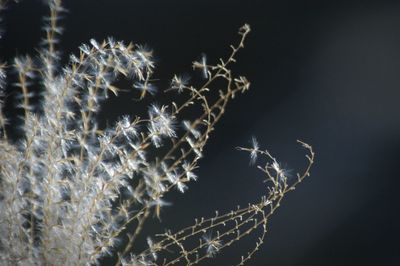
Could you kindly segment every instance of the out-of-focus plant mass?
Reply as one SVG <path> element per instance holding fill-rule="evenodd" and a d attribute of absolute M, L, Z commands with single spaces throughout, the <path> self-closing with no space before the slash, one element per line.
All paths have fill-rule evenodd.
<path fill-rule="evenodd" d="M 78 53 L 70 55 L 68 64 L 61 66 L 62 57 L 57 45 L 63 29 L 60 25 L 61 17 L 65 11 L 60 0 L 46 0 L 50 14 L 44 18 L 44 34 L 36 54 L 13 57 L 12 61 L 2 63 L 0 67 L 0 210 L 0 260 L 2 265 L 96 265 L 106 256 L 114 256 L 118 265 L 191 265 L 216 256 L 226 247 L 252 233 L 261 233 L 253 250 L 244 251 L 237 263 L 244 264 L 263 243 L 269 219 L 287 193 L 308 176 L 315 156 L 310 145 L 300 142 L 307 152 L 307 165 L 303 173 L 289 179 L 279 163 L 268 151 L 260 149 L 257 140 L 253 138 L 251 147 L 237 149 L 249 152 L 252 164 L 256 164 L 265 176 L 266 188 L 259 201 L 210 218 L 196 219 L 193 224 L 176 232 L 167 231 L 147 236 L 148 249 L 138 250 L 137 240 L 146 222 L 160 216 L 160 211 L 167 203 L 163 197 L 174 188 L 183 193 L 187 191 L 190 182 L 197 180 L 196 170 L 204 148 L 216 124 L 222 117 L 230 100 L 249 89 L 250 83 L 244 76 L 233 76 L 230 68 L 250 31 L 249 25 L 243 25 L 239 30 L 239 39 L 226 58 L 213 63 L 208 61 L 204 55 L 192 65 L 201 76 L 202 84 L 190 84 L 188 78 L 175 75 L 164 93 L 176 93 L 176 99 L 168 104 L 144 106 L 148 111 L 146 117 L 124 116 L 112 126 L 100 129 L 96 119 L 102 103 L 112 94 L 118 95 L 121 90 L 116 83 L 121 79 L 128 80 L 132 89 L 137 91 L 139 100 L 157 93 L 152 77 L 155 65 L 152 56 L 152 51 L 145 47 L 109 38 L 102 40 L 92 39 L 80 46 Z M 10 91 L 17 94 L 14 110 L 20 110 L 18 127 L 21 137 L 10 136 L 11 128 L 15 128 L 15 119 L 9 119 L 3 110 Z M 197 108 L 199 116 L 191 117 L 184 112 Z M 2 11 L 6 6 L 6 1 L 0 1 Z"/>

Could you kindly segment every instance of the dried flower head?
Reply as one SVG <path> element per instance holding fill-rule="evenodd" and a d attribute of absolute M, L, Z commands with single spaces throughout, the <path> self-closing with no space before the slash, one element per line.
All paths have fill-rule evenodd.
<path fill-rule="evenodd" d="M 200 69 L 205 80 L 203 84 L 189 84 L 189 81 L 175 75 L 171 84 L 171 91 L 181 93 L 180 105 L 174 101 L 164 105 L 150 104 L 146 117 L 124 116 L 111 126 L 99 128 L 96 117 L 102 103 L 112 94 L 118 95 L 117 79 L 124 78 L 139 91 L 139 100 L 156 93 L 158 89 L 151 83 L 155 65 L 151 50 L 144 46 L 128 44 L 110 37 L 102 41 L 92 39 L 80 46 L 78 54 L 69 56 L 69 62 L 61 67 L 62 55 L 58 49 L 59 38 L 63 30 L 59 23 L 64 10 L 61 0 L 45 0 L 50 11 L 43 27 L 45 34 L 35 56 L 17 57 L 10 63 L 17 79 L 12 88 L 20 95 L 17 107 L 23 110 L 22 138 L 12 141 L 7 134 L 7 119 L 3 112 L 7 72 L 5 65 L 0 63 L 0 235 L 0 260 L 3 265 L 96 265 L 106 256 L 115 256 L 118 265 L 150 265 L 195 264 L 214 256 L 232 243 L 262 227 L 263 231 L 254 251 L 241 259 L 241 263 L 247 261 L 263 241 L 269 217 L 279 205 L 281 199 L 308 175 L 315 156 L 311 147 L 302 143 L 309 152 L 307 168 L 295 183 L 279 182 L 270 173 L 270 163 L 263 171 L 272 184 L 258 202 L 225 214 L 216 213 L 214 217 L 197 219 L 194 224 L 175 233 L 168 232 L 147 238 L 148 249 L 137 250 L 137 239 L 149 217 L 160 217 L 162 209 L 171 204 L 164 199 L 166 194 L 175 189 L 183 193 L 188 190 L 190 181 L 197 180 L 195 172 L 207 141 L 230 101 L 236 94 L 248 91 L 250 84 L 245 77 L 232 75 L 230 68 L 251 29 L 247 24 L 239 29 L 240 40 L 226 59 L 220 59 L 218 63 L 207 62 L 205 55 L 193 66 Z M 259 154 L 269 161 L 278 176 L 284 176 L 284 172 L 269 153 L 260 150 L 254 137 L 251 148 L 238 148 L 249 152 L 253 164 Z M 41 112 L 35 112 L 32 87 L 40 87 L 41 100 L 39 104 Z M 200 116 L 192 118 L 184 112 L 193 108 L 200 110 Z M 7 1 L 0 1 L 1 11 Z M 215 88 L 220 94 L 208 93 Z M 187 243 L 194 239 L 200 244 Z"/>

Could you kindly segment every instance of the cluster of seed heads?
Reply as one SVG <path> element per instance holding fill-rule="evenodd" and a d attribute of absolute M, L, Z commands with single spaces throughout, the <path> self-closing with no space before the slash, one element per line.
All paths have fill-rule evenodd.
<path fill-rule="evenodd" d="M 144 250 L 135 250 L 138 235 L 151 215 L 160 216 L 160 210 L 169 203 L 163 197 L 174 188 L 185 193 L 189 182 L 198 180 L 195 170 L 211 132 L 222 116 L 228 103 L 237 94 L 248 90 L 250 84 L 245 77 L 233 75 L 229 67 L 234 62 L 237 53 L 242 47 L 251 28 L 246 24 L 239 29 L 240 40 L 237 46 L 232 46 L 229 56 L 215 64 L 209 64 L 204 56 L 192 66 L 201 71 L 204 82 L 199 85 L 190 84 L 187 77 L 174 75 L 167 91 L 179 94 L 180 102 L 148 106 L 148 117 L 124 116 L 112 126 L 100 129 L 95 118 L 102 104 L 111 93 L 117 95 L 121 91 L 115 83 L 120 79 L 130 80 L 132 89 L 139 90 L 141 99 L 158 91 L 151 78 L 155 67 L 151 50 L 143 46 L 129 44 L 109 38 L 103 41 L 93 39 L 79 47 L 79 53 L 71 56 L 67 65 L 60 67 L 61 55 L 56 47 L 63 29 L 59 24 L 61 15 L 65 11 L 60 0 L 46 0 L 51 15 L 45 18 L 44 35 L 36 56 L 20 56 L 0 66 L 0 261 L 5 265 L 97 265 L 104 256 L 116 256 L 118 265 L 169 265 L 183 263 L 191 265 L 214 256 L 224 248 L 260 227 L 264 228 L 254 250 L 241 258 L 241 264 L 248 260 L 263 241 L 269 217 L 279 205 L 281 199 L 308 175 L 314 156 L 311 147 L 302 143 L 309 152 L 307 169 L 294 181 L 289 183 L 286 173 L 267 151 L 260 150 L 257 141 L 253 138 L 253 147 L 240 149 L 250 152 L 252 165 L 256 163 L 257 156 L 264 156 L 268 161 L 265 167 L 260 167 L 270 182 L 265 196 L 257 203 L 206 219 L 197 219 L 193 225 L 174 233 L 169 231 L 147 238 L 148 248 Z M 22 110 L 20 131 L 24 135 L 16 140 L 9 133 L 13 123 L 3 112 L 6 93 L 10 89 L 6 81 L 9 71 L 17 72 L 17 81 L 12 84 L 12 90 L 19 94 L 15 107 Z M 197 107 L 201 112 L 197 118 L 185 117 L 185 111 Z M 215 80 L 224 80 L 226 86 L 215 88 Z M 37 96 L 31 87 L 41 85 L 40 92 Z M 1 9 L 5 8 L 6 1 L 0 1 Z M 34 97 L 40 98 L 39 103 L 32 101 Z M 129 226 L 134 231 L 126 233 Z"/>

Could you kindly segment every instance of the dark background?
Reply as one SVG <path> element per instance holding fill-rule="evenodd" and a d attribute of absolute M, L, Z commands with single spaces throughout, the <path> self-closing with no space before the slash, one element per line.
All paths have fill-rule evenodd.
<path fill-rule="evenodd" d="M 244 23 L 249 23 L 253 29 L 234 69 L 236 73 L 247 76 L 252 83 L 251 91 L 233 100 L 209 142 L 197 173 L 200 178 L 185 195 L 176 193 L 167 198 L 175 204 L 163 210 L 161 226 L 157 222 L 146 229 L 149 233 L 162 231 L 163 226 L 176 229 L 192 223 L 195 217 L 214 215 L 214 208 L 222 211 L 257 200 L 265 191 L 260 173 L 248 167 L 248 155 L 235 151 L 234 146 L 248 145 L 251 134 L 257 136 L 262 147 L 267 149 L 295 172 L 305 165 L 303 151 L 294 140 L 301 139 L 311 144 L 316 152 L 316 162 L 311 175 L 295 192 L 290 194 L 270 222 L 266 243 L 248 265 L 400 265 L 399 240 L 399 226 L 400 218 L 398 206 L 400 131 L 400 3 L 395 1 L 335 1 L 205 0 L 201 1 L 107 0 L 64 1 L 69 12 L 63 22 L 65 29 L 61 46 L 66 55 L 77 50 L 79 45 L 93 37 L 99 40 L 111 35 L 118 39 L 149 45 L 155 52 L 158 67 L 155 76 L 160 89 L 165 88 L 174 73 L 191 73 L 191 63 L 204 51 L 212 61 L 229 54 L 229 44 L 237 42 L 236 30 Z M 40 41 L 41 16 L 47 11 L 40 1 L 27 0 L 7 10 L 3 24 L 7 30 L 0 46 L 4 58 L 31 53 Z M 127 97 L 121 97 L 106 103 L 100 117 L 104 123 L 126 113 L 134 114 L 140 104 Z M 237 244 L 213 260 L 207 261 L 206 265 L 232 265 L 255 243 L 255 237 Z"/>

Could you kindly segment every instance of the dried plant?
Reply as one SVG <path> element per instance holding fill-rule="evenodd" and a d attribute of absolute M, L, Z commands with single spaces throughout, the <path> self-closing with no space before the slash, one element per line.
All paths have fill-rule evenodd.
<path fill-rule="evenodd" d="M 308 175 L 314 159 L 314 153 L 309 145 L 300 142 L 308 151 L 308 164 L 304 173 L 291 180 L 273 156 L 260 148 L 254 138 L 252 147 L 239 149 L 250 153 L 252 164 L 260 155 L 266 159 L 265 166 L 258 168 L 265 174 L 266 192 L 259 202 L 207 219 L 197 219 L 194 224 L 175 233 L 168 231 L 147 239 L 149 248 L 142 251 L 135 251 L 136 240 L 147 220 L 154 214 L 159 218 L 161 209 L 165 204 L 164 195 L 175 188 L 184 193 L 190 181 L 198 179 L 195 172 L 204 147 L 215 125 L 221 118 L 229 101 L 238 94 L 248 90 L 250 84 L 244 76 L 234 77 L 230 69 L 251 28 L 246 24 L 239 29 L 240 40 L 238 46 L 231 46 L 232 50 L 228 58 L 215 64 L 208 63 L 204 55 L 193 67 L 200 70 L 205 81 L 199 86 L 189 84 L 187 79 L 175 75 L 167 91 L 179 94 L 178 100 L 167 105 L 150 105 L 147 118 L 125 116 L 112 127 L 100 129 L 96 121 L 96 114 L 111 92 L 117 95 L 120 90 L 115 84 L 121 78 L 131 80 L 132 87 L 139 90 L 141 99 L 157 91 L 151 79 L 154 67 L 152 52 L 145 47 L 116 41 L 112 38 L 99 42 L 92 39 L 89 44 L 82 44 L 78 55 L 71 55 L 66 67 L 60 68 L 60 55 L 55 47 L 62 29 L 59 25 L 60 15 L 64 10 L 60 0 L 47 0 L 50 12 L 44 27 L 45 36 L 37 57 L 23 56 L 0 66 L 1 92 L 0 111 L 4 105 L 7 72 L 15 71 L 18 80 L 13 85 L 21 93 L 17 107 L 23 111 L 23 124 L 20 129 L 24 136 L 15 142 L 7 133 L 8 119 L 0 112 L 0 259 L 3 265 L 96 265 L 103 256 L 116 255 L 118 265 L 150 265 L 195 264 L 213 256 L 236 241 L 260 228 L 262 232 L 254 249 L 243 256 L 239 264 L 246 263 L 263 242 L 269 218 L 279 206 L 282 199 Z M 197 108 L 200 114 L 195 120 L 185 119 L 185 111 Z M 38 107 L 32 102 L 33 87 L 41 85 Z M 134 228 L 133 233 L 127 233 L 127 227 Z M 3 9 L 6 2 L 0 1 Z"/>

